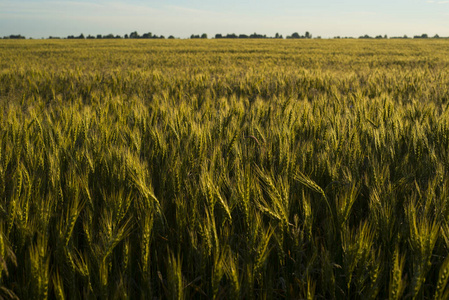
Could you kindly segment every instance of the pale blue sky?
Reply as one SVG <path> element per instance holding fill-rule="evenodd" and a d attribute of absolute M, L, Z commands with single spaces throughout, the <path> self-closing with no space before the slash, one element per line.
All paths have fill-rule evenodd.
<path fill-rule="evenodd" d="M 437 33 L 441 36 L 449 36 L 449 0 L 394 0 L 360 1 L 350 0 L 342 1 L 320 0 L 247 0 L 218 1 L 214 0 L 176 0 L 156 1 L 150 0 L 110 1 L 100 0 L 86 1 L 82 0 L 70 1 L 30 0 L 0 0 L 0 36 L 19 34 L 34 38 L 86 34 L 123 34 L 137 31 L 141 34 L 148 32 L 179 37 L 188 37 L 191 33 L 198 34 L 206 33 L 210 36 L 220 33 L 242 33 L 249 34 L 255 32 L 271 36 L 278 32 L 284 36 L 296 32 L 302 34 L 306 31 L 321 37 L 372 35 L 385 34 L 392 36 L 412 35 L 426 33 L 432 36 Z"/>

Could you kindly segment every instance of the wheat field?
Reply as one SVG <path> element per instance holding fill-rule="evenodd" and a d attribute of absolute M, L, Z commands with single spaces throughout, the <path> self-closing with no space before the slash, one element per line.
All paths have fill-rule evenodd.
<path fill-rule="evenodd" d="M 25 41 L 1 40 L 0 51 L 0 298 L 9 299 L 322 299 L 441 299 L 449 297 L 449 64 L 449 40 L 145 40 Z"/>

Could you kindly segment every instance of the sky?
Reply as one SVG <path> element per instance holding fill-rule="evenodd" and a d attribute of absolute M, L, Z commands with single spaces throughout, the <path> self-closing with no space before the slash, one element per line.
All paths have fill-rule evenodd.
<path fill-rule="evenodd" d="M 116 0 L 69 1 L 33 0 L 0 0 L 0 36 L 19 34 L 29 37 L 36 38 L 55 36 L 65 37 L 69 35 L 107 34 L 122 35 L 136 31 L 140 34 L 151 32 L 158 35 L 186 38 L 193 34 L 207 33 L 210 38 L 217 33 L 226 34 L 230 33 L 243 34 L 257 33 L 272 36 L 279 33 L 285 36 L 297 32 L 303 35 L 307 30 L 315 37 L 354 36 L 367 35 L 410 36 L 426 33 L 430 36 L 437 34 L 441 36 L 449 36 L 449 0 L 320 0 L 176 0 L 153 1 L 133 0 L 124 1 Z"/>

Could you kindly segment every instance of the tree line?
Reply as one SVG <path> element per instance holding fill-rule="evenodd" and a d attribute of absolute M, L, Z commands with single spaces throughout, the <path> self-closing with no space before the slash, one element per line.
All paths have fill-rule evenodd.
<path fill-rule="evenodd" d="M 111 34 L 103 35 L 99 34 L 95 35 L 85 35 L 81 33 L 79 36 L 70 35 L 66 37 L 49 36 L 48 39 L 165 39 L 165 35 L 156 35 L 149 32 L 141 35 L 136 31 L 135 31 L 123 36 Z M 235 33 L 223 35 L 223 34 L 218 33 L 213 37 L 216 39 L 284 39 L 283 35 L 276 33 L 275 36 L 268 36 L 265 34 L 259 34 L 255 33 L 247 35 L 248 34 L 235 34 Z M 415 35 L 412 37 L 408 37 L 407 35 L 401 36 L 388 37 L 387 35 L 383 35 L 371 36 L 367 34 L 358 37 L 358 39 L 407 39 L 411 38 L 416 39 L 441 38 L 437 33 L 432 37 L 425 33 L 420 35 Z M 312 34 L 306 30 L 305 35 L 301 35 L 297 32 L 295 32 L 290 35 L 286 36 L 286 39 L 312 39 Z M 208 39 L 208 35 L 204 33 L 202 34 L 192 34 L 189 39 Z M 19 34 L 15 35 L 4 36 L 3 39 L 25 39 L 26 37 Z M 344 37 L 338 36 L 334 36 L 333 39 L 355 39 L 355 37 L 348 36 Z M 174 35 L 170 35 L 167 39 L 175 39 Z M 314 39 L 319 39 L 322 37 L 318 36 Z"/>

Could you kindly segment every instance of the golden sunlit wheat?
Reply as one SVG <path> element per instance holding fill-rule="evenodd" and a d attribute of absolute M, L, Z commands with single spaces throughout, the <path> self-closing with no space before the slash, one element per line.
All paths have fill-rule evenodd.
<path fill-rule="evenodd" d="M 334 299 L 436 298 L 448 298 L 449 198 L 449 40 L 139 40 L 25 41 L 1 40 L 0 51 L 0 297 L 27 299 L 154 299 L 230 299 L 239 298 Z"/>

